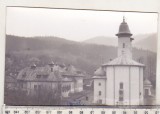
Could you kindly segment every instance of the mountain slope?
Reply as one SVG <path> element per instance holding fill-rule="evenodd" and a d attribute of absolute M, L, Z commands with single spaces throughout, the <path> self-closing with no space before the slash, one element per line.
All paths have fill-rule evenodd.
<path fill-rule="evenodd" d="M 135 47 L 144 49 L 149 50 L 155 52 L 157 52 L 157 34 L 150 34 L 150 35 L 134 43 L 133 46 L 135 46 Z"/>
<path fill-rule="evenodd" d="M 133 46 L 137 48 L 141 48 L 146 50 L 150 50 L 151 51 L 156 52 L 157 48 L 157 34 L 155 33 L 151 34 L 142 34 L 134 36 L 133 36 L 135 40 L 133 42 Z M 91 38 L 87 40 L 83 41 L 84 42 L 90 44 L 104 45 L 111 46 L 116 46 L 117 48 L 118 43 L 118 39 L 115 37 L 110 37 L 100 36 L 96 36 L 98 37 Z"/>
<path fill-rule="evenodd" d="M 90 39 L 83 41 L 83 42 L 91 44 L 105 45 L 110 46 L 117 46 L 118 45 L 117 41 L 119 40 L 115 37 L 110 37 L 100 36 L 98 37 L 90 38 Z"/>

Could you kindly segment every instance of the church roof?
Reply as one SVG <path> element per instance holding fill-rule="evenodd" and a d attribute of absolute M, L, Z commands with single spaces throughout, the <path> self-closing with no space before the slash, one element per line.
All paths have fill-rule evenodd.
<path fill-rule="evenodd" d="M 122 66 L 120 65 L 127 66 L 143 66 L 144 68 L 144 64 L 139 63 L 131 59 L 124 56 L 119 56 L 121 57 L 116 58 L 111 61 L 107 63 L 102 65 L 103 66 Z"/>
<path fill-rule="evenodd" d="M 132 35 L 129 28 L 128 24 L 125 22 L 125 18 L 123 18 L 123 22 L 121 23 L 119 27 L 119 31 L 116 35 L 116 36 L 120 36 L 127 35 L 132 36 Z"/>
<path fill-rule="evenodd" d="M 105 76 L 106 74 L 106 72 L 101 68 L 103 67 L 99 67 L 94 73 L 95 76 Z"/>

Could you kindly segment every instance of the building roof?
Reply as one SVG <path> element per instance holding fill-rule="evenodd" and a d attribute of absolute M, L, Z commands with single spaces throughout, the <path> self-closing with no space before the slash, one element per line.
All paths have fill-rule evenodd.
<path fill-rule="evenodd" d="M 106 74 L 106 72 L 101 68 L 103 67 L 99 67 L 94 73 L 95 76 L 105 76 Z"/>
<path fill-rule="evenodd" d="M 145 79 L 144 84 L 145 85 L 152 85 L 150 81 L 147 79 Z"/>
<path fill-rule="evenodd" d="M 68 79 L 67 76 L 77 77 L 78 76 L 84 76 L 82 72 L 79 71 L 78 74 L 76 68 L 72 66 L 65 67 L 61 67 L 58 65 L 54 65 L 51 71 L 51 66 L 49 65 L 47 65 L 43 67 L 35 67 L 34 69 L 31 67 L 27 67 L 21 70 L 18 75 L 17 78 L 17 80 L 30 81 L 73 81 L 75 80 Z M 62 76 L 65 75 L 65 77 Z"/>
<path fill-rule="evenodd" d="M 80 70 L 76 68 L 72 65 L 67 65 L 69 66 L 65 67 L 65 72 L 64 70 L 63 75 L 67 76 L 71 76 L 82 77 L 86 74 Z"/>
<path fill-rule="evenodd" d="M 6 76 L 5 78 L 5 82 L 8 83 L 16 83 L 16 78 L 15 78 L 12 76 Z"/>
<path fill-rule="evenodd" d="M 91 78 L 96 79 L 106 79 L 106 76 L 94 76 Z"/>
<path fill-rule="evenodd" d="M 128 24 L 125 22 L 125 18 L 123 16 L 123 22 L 120 24 L 119 28 L 119 32 L 115 35 L 117 36 L 121 36 L 125 35 L 132 36 L 132 35 L 129 28 Z"/>
<path fill-rule="evenodd" d="M 115 60 L 109 61 L 109 62 L 102 65 L 103 66 L 140 66 L 144 67 L 144 64 L 139 63 L 131 59 L 126 57 L 123 55 L 119 57 L 114 59 Z"/>

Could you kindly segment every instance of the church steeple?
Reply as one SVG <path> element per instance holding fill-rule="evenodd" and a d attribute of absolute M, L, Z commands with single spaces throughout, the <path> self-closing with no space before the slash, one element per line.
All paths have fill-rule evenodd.
<path fill-rule="evenodd" d="M 120 25 L 119 28 L 119 32 L 115 35 L 119 37 L 128 36 L 128 37 L 132 36 L 132 35 L 129 28 L 128 23 L 127 25 L 124 15 L 123 17 L 123 21 Z"/>
<path fill-rule="evenodd" d="M 123 15 L 123 20 L 119 27 L 119 29 L 118 33 L 115 35 L 118 36 L 118 56 L 124 56 L 130 58 L 132 58 L 132 51 L 131 53 L 132 47 L 131 43 L 133 39 L 132 37 L 131 39 L 132 33 L 130 31 L 129 27 L 126 21 L 124 16 Z"/>

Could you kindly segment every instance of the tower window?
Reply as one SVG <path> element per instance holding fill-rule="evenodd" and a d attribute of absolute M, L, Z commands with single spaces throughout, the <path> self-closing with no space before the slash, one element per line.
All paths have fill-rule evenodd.
<path fill-rule="evenodd" d="M 123 83 L 121 81 L 120 85 L 120 89 L 123 89 Z"/>
<path fill-rule="evenodd" d="M 99 86 L 101 86 L 101 83 L 99 83 Z"/>
<path fill-rule="evenodd" d="M 101 91 L 99 91 L 99 96 L 101 96 Z"/>
<path fill-rule="evenodd" d="M 125 48 L 125 43 L 123 43 L 123 48 Z"/>

